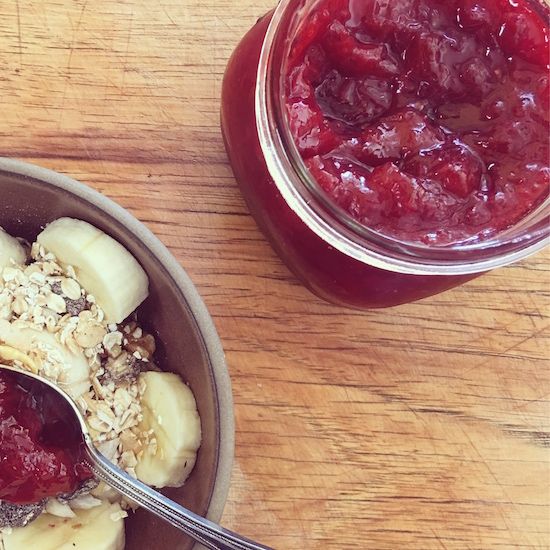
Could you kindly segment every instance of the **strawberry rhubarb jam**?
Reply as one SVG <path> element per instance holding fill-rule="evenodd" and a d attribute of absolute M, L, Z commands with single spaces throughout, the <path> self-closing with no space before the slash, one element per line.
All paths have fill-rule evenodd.
<path fill-rule="evenodd" d="M 73 493 L 91 474 L 81 459 L 81 436 L 69 420 L 74 416 L 67 410 L 65 403 L 48 393 L 40 393 L 40 386 L 31 381 L 20 384 L 14 376 L 8 373 L 0 373 L 0 500 L 15 504 L 28 504 L 38 502 L 45 498 Z"/>
<path fill-rule="evenodd" d="M 549 186 L 549 107 L 548 8 L 535 0 L 281 0 L 275 11 L 260 19 L 241 41 L 229 62 L 223 82 L 221 119 L 226 148 L 239 186 L 254 218 L 286 265 L 315 294 L 333 303 L 356 308 L 388 307 L 416 300 L 453 288 L 491 269 L 512 263 L 541 249 L 548 234 L 547 201 Z"/>
<path fill-rule="evenodd" d="M 550 177 L 549 156 L 549 58 L 547 23 L 539 9 L 523 0 L 323 0 L 303 23 L 294 41 L 286 81 L 287 112 L 294 140 L 313 177 L 337 204 L 362 224 L 400 239 L 438 245 L 484 239 L 515 224 L 547 197 Z"/>

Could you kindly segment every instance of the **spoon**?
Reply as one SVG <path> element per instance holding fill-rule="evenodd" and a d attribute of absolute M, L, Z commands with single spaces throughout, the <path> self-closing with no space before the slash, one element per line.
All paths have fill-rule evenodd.
<path fill-rule="evenodd" d="M 94 446 L 84 418 L 71 397 L 53 383 L 37 375 L 4 365 L 0 365 L 0 373 L 9 371 L 12 377 L 27 383 L 32 382 L 32 390 L 67 404 L 67 429 L 74 429 L 81 437 L 83 443 L 84 461 L 86 465 L 94 475 L 124 496 L 174 526 L 211 550 L 273 550 L 268 547 L 254 542 L 224 528 L 194 513 L 135 479 L 106 459 Z"/>

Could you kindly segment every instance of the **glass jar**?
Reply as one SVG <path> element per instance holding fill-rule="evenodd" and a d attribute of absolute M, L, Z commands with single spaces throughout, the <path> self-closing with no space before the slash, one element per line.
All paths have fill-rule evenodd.
<path fill-rule="evenodd" d="M 228 156 L 245 199 L 257 223 L 283 261 L 310 290 L 325 300 L 352 308 L 370 308 L 394 306 L 436 294 L 461 284 L 485 272 L 520 260 L 543 248 L 549 240 L 548 200 L 516 225 L 490 240 L 475 244 L 440 247 L 403 242 L 373 231 L 355 221 L 328 198 L 309 174 L 292 138 L 285 115 L 283 85 L 289 48 L 299 24 L 315 5 L 314 0 L 282 0 L 275 10 L 259 20 L 241 41 L 230 59 L 223 83 L 221 121 Z"/>

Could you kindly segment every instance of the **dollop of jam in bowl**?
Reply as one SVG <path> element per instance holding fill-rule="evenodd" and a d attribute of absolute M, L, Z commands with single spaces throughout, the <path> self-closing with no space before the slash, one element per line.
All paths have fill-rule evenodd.
<path fill-rule="evenodd" d="M 44 384 L 6 371 L 0 371 L 0 500 L 13 504 L 33 504 L 50 497 L 54 498 L 74 493 L 85 480 L 92 478 L 92 474 L 83 461 L 83 447 L 82 436 L 74 422 L 74 412 L 70 410 L 70 406 L 52 392 L 44 391 Z"/>

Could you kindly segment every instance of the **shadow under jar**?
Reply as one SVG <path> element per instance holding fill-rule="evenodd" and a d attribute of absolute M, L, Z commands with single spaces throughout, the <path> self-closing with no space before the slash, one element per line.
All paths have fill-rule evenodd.
<path fill-rule="evenodd" d="M 283 261 L 310 290 L 327 301 L 354 308 L 388 307 L 413 301 L 453 288 L 489 270 L 520 260 L 548 245 L 548 191 L 550 175 L 548 164 L 548 8 L 524 0 L 513 4 L 503 0 L 394 0 L 282 0 L 277 8 L 258 21 L 239 44 L 229 62 L 223 83 L 221 121 L 226 147 L 236 178 L 253 216 Z"/>

